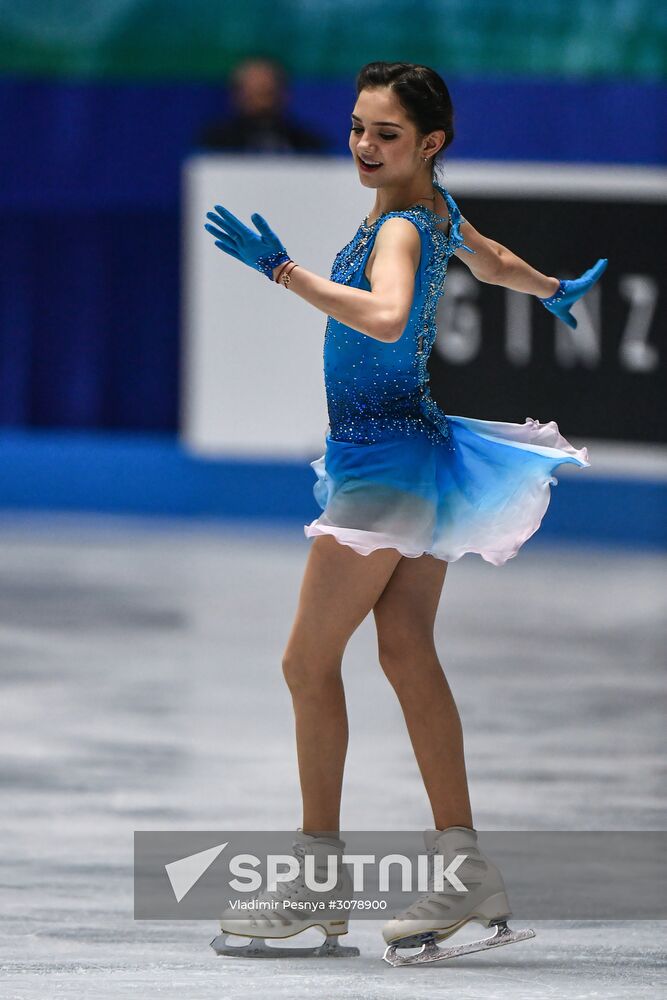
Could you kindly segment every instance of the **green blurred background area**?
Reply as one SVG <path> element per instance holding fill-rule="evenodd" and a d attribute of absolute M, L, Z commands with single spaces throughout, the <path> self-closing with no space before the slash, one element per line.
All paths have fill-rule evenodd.
<path fill-rule="evenodd" d="M 0 0 L 0 64 L 6 72 L 104 77 L 217 79 L 226 76 L 238 60 L 254 49 L 280 58 L 291 72 L 320 76 L 345 76 L 370 59 L 403 60 L 448 67 L 454 74 L 549 75 L 591 79 L 609 76 L 646 80 L 664 80 L 667 73 L 667 6 L 651 0 L 542 0 L 537 6 L 533 0 L 371 0 L 266 0 L 213 2 L 206 0 L 59 0 Z"/>

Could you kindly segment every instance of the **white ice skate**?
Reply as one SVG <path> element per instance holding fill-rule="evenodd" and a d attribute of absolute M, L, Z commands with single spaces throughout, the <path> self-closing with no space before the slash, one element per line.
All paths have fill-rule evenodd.
<path fill-rule="evenodd" d="M 352 946 L 340 946 L 338 938 L 348 932 L 347 910 L 291 909 L 286 903 L 323 902 L 351 899 L 352 884 L 348 873 L 341 863 L 345 843 L 337 838 L 311 836 L 298 830 L 292 845 L 293 852 L 299 863 L 299 873 L 292 881 L 279 883 L 274 891 L 264 890 L 253 898 L 254 908 L 246 912 L 229 908 L 222 914 L 220 922 L 221 934 L 209 943 L 217 954 L 238 957 L 350 957 L 359 955 L 359 949 Z M 305 883 L 305 857 L 308 853 L 314 857 L 314 876 L 317 883 L 327 882 L 328 855 L 338 854 L 338 881 L 333 889 L 322 892 L 310 889 Z M 290 938 L 316 926 L 327 935 L 321 944 L 309 947 L 267 945 L 266 940 Z M 229 935 L 251 939 L 247 945 L 235 945 L 227 940 Z"/>
<path fill-rule="evenodd" d="M 468 891 L 458 890 L 445 879 L 443 892 L 430 891 L 386 923 L 381 931 L 388 945 L 382 958 L 392 966 L 426 964 L 532 938 L 536 933 L 530 929 L 515 931 L 509 929 L 506 922 L 511 913 L 503 880 L 496 866 L 484 856 L 477 845 L 477 831 L 463 827 L 450 827 L 443 831 L 428 830 L 423 833 L 429 859 L 429 888 L 433 890 L 434 882 L 433 860 L 436 854 L 443 854 L 443 871 L 453 862 L 457 855 L 467 855 L 466 859 L 454 872 Z M 495 924 L 495 935 L 468 943 L 446 948 L 439 947 L 436 942 L 448 938 L 470 921 L 475 921 L 487 927 Z M 415 948 L 421 946 L 421 952 L 405 957 L 396 953 L 398 948 Z"/>

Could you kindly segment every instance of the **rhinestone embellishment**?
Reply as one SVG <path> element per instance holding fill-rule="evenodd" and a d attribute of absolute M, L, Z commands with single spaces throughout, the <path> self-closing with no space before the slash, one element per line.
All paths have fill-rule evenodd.
<path fill-rule="evenodd" d="M 354 236 L 336 255 L 329 278 L 337 283 L 358 285 L 365 277 L 363 271 L 381 221 L 393 216 L 406 217 L 413 221 L 422 235 L 422 261 L 415 277 L 415 297 L 410 317 L 399 341 L 388 343 L 376 341 L 328 316 L 324 339 L 324 367 L 330 437 L 335 440 L 361 443 L 373 443 L 398 437 L 425 435 L 433 441 L 454 448 L 448 418 L 429 393 L 427 363 L 437 334 L 436 307 L 444 289 L 449 259 L 459 246 L 471 253 L 476 252 L 465 245 L 459 229 L 462 220 L 458 207 L 446 191 L 436 185 L 447 202 L 450 215 L 449 235 L 436 227 L 446 220 L 421 204 L 403 210 L 383 213 L 371 223 L 364 219 Z"/>

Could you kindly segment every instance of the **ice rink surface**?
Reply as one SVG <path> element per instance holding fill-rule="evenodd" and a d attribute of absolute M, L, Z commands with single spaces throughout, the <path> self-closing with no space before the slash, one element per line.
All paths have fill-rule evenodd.
<path fill-rule="evenodd" d="M 393 969 L 382 962 L 381 922 L 354 920 L 343 943 L 360 947 L 359 958 L 254 960 L 217 957 L 207 944 L 218 931 L 216 923 L 133 920 L 133 832 L 139 830 L 296 829 L 301 821 L 291 702 L 282 678 L 281 656 L 291 625 L 309 545 L 298 525 L 283 529 L 89 516 L 4 515 L 0 520 L 0 680 L 2 697 L 1 998 L 156 998 L 194 1000 L 278 997 L 369 1000 L 434 997 L 590 1000 L 665 996 L 667 921 L 614 921 L 612 912 L 595 921 L 533 921 L 535 940 L 425 968 Z M 664 830 L 664 737 L 667 555 L 658 553 L 545 545 L 534 539 L 502 568 L 468 555 L 448 569 L 437 621 L 437 647 L 462 717 L 475 826 L 480 830 Z M 377 663 L 373 617 L 369 616 L 351 639 L 343 662 L 350 727 L 341 829 L 421 829 L 433 823 L 399 706 Z M 486 934 L 476 923 L 451 943 Z"/>

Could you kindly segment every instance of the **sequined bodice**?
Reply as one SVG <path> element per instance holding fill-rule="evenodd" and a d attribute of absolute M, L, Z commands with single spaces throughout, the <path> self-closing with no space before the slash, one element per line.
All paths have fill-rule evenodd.
<path fill-rule="evenodd" d="M 394 216 L 407 217 L 415 223 L 420 232 L 421 256 L 415 279 L 413 300 L 408 321 L 399 340 L 391 343 L 380 342 L 328 316 L 324 339 L 324 370 L 329 422 L 328 434 L 335 440 L 362 443 L 373 443 L 398 437 L 425 435 L 441 442 L 451 442 L 448 419 L 429 393 L 427 363 L 436 335 L 436 308 L 444 289 L 448 263 L 454 250 L 462 247 L 471 253 L 476 252 L 465 246 L 460 230 L 461 215 L 457 205 L 446 190 L 436 185 L 448 205 L 451 231 L 447 234 L 437 227 L 445 220 L 422 205 L 381 214 L 373 223 L 362 222 L 352 239 L 334 258 L 330 280 L 371 291 L 364 272 L 377 233 L 384 219 Z"/>

